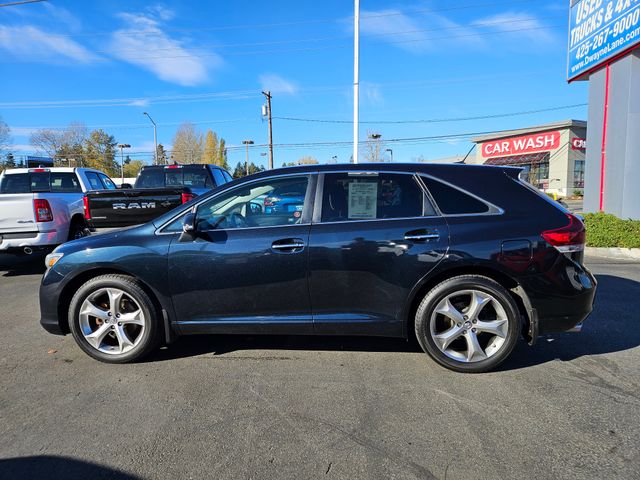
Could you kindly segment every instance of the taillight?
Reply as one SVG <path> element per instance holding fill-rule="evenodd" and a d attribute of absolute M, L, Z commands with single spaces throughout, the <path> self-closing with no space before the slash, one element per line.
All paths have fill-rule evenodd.
<path fill-rule="evenodd" d="M 184 204 L 194 199 L 195 197 L 195 195 L 191 193 L 182 193 L 181 197 L 182 203 L 183 204 Z"/>
<path fill-rule="evenodd" d="M 87 220 L 91 220 L 91 215 L 88 197 L 84 196 L 83 197 L 83 210 L 84 218 Z"/>
<path fill-rule="evenodd" d="M 547 230 L 541 233 L 541 236 L 551 245 L 561 252 L 566 253 L 575 252 L 584 250 L 584 246 L 586 241 L 586 231 L 583 222 L 572 214 L 566 214 L 569 220 L 569 224 L 563 227 L 551 230 Z"/>
<path fill-rule="evenodd" d="M 33 199 L 36 222 L 49 222 L 53 221 L 53 214 L 49 202 L 45 199 Z"/>

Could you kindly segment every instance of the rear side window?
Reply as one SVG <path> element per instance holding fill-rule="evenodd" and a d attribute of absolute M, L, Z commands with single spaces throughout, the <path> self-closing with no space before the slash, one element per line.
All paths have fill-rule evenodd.
<path fill-rule="evenodd" d="M 113 190 L 117 189 L 117 187 L 111 179 L 107 176 L 103 174 L 99 174 L 99 177 L 103 184 L 105 189 Z"/>
<path fill-rule="evenodd" d="M 401 218 L 418 217 L 433 212 L 425 212 L 426 203 L 423 192 L 411 174 L 389 174 L 383 173 L 367 175 L 343 173 L 325 175 L 323 195 L 322 222 Z"/>
<path fill-rule="evenodd" d="M 88 181 L 90 186 L 90 189 L 95 190 L 99 190 L 104 188 L 97 174 L 93 172 L 87 172 L 86 175 Z"/>
<path fill-rule="evenodd" d="M 485 213 L 489 211 L 488 205 L 481 201 L 460 190 L 428 177 L 421 177 L 439 208 L 443 214 L 474 214 Z"/>
<path fill-rule="evenodd" d="M 221 170 L 219 169 L 215 169 L 215 167 L 212 171 L 215 180 L 216 186 L 218 186 L 222 185 L 227 182 Z"/>

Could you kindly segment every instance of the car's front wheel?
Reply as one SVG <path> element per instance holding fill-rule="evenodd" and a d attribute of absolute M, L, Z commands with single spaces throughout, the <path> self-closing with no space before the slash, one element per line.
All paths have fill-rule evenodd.
<path fill-rule="evenodd" d="M 476 275 L 463 275 L 448 279 L 435 287 L 424 298 L 418 308 L 415 320 L 416 337 L 424 351 L 440 364 L 455 371 L 473 373 L 485 372 L 494 368 L 507 358 L 517 343 L 521 330 L 521 322 L 518 308 L 510 294 L 502 285 L 487 277 Z"/>
<path fill-rule="evenodd" d="M 157 310 L 149 296 L 134 278 L 123 275 L 103 275 L 90 280 L 80 287 L 73 297 L 69 310 L 69 323 L 71 332 L 78 345 L 89 355 L 98 360 L 109 363 L 124 363 L 138 360 L 155 348 L 159 344 L 160 328 L 157 319 Z"/>

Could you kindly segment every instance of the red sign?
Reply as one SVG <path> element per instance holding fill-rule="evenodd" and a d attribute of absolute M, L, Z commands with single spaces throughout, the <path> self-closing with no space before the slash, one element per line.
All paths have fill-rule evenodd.
<path fill-rule="evenodd" d="M 560 132 L 555 131 L 537 134 L 503 139 L 495 141 L 487 142 L 482 145 L 482 153 L 483 157 L 507 156 L 553 150 L 559 148 L 560 142 Z"/>
<path fill-rule="evenodd" d="M 572 149 L 575 150 L 586 150 L 586 139 L 582 138 L 573 138 L 572 141 Z"/>

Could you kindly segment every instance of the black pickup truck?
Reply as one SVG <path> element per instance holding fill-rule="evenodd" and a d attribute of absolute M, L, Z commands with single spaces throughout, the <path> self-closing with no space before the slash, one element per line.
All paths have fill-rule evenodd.
<path fill-rule="evenodd" d="M 231 174 L 216 165 L 204 164 L 173 164 L 143 167 L 137 177 L 133 188 L 122 188 L 115 190 L 96 190 L 87 192 L 84 197 L 84 208 L 85 218 L 90 228 L 95 229 L 130 226 L 145 223 L 197 196 L 232 180 Z"/>

